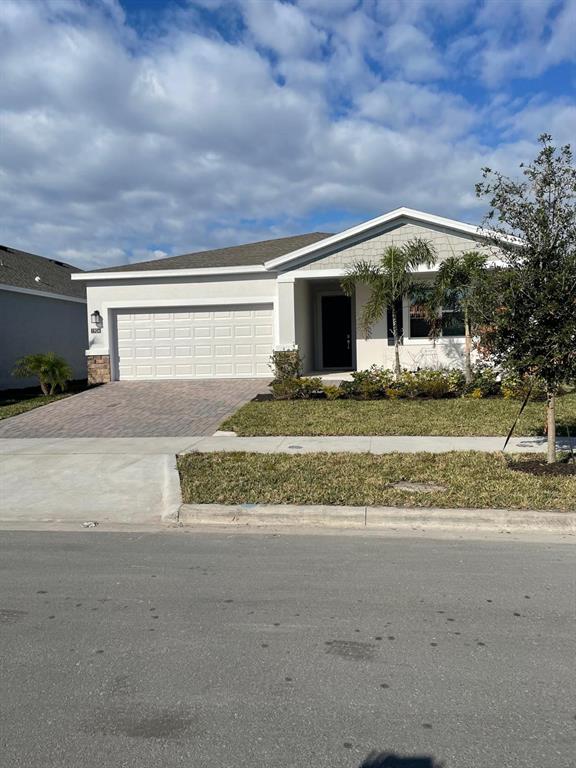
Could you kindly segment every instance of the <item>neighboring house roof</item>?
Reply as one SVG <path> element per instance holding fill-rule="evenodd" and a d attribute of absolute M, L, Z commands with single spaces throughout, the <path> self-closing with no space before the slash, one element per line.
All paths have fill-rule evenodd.
<path fill-rule="evenodd" d="M 194 269 L 228 267 L 261 266 L 266 262 L 329 237 L 328 233 L 314 232 L 310 233 L 262 241 L 235 246 L 205 251 L 189 253 L 182 255 L 94 270 L 88 273 L 172 270 L 177 269 Z"/>
<path fill-rule="evenodd" d="M 71 281 L 71 274 L 83 271 L 78 268 L 60 261 L 21 251 L 4 245 L 0 245 L 0 287 L 5 286 L 13 289 L 68 297 L 78 299 L 85 299 L 86 292 L 84 284 Z"/>

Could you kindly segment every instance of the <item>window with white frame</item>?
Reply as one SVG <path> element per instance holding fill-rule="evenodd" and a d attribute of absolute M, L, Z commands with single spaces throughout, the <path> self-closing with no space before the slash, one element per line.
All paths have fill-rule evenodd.
<path fill-rule="evenodd" d="M 425 304 L 427 295 L 431 295 L 432 287 L 419 289 L 418 295 L 410 297 L 408 310 L 410 338 L 423 339 L 431 337 L 432 323 L 430 317 L 430 311 Z M 440 331 L 439 335 L 447 337 L 464 336 L 464 318 L 459 296 L 454 295 L 448 304 L 438 309 L 438 313 L 441 317 Z"/>

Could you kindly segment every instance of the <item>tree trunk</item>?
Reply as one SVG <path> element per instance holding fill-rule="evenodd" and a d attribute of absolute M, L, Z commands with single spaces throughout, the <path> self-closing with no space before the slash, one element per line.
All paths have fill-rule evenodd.
<path fill-rule="evenodd" d="M 464 314 L 465 338 L 464 361 L 464 372 L 466 384 L 471 385 L 473 378 L 471 360 L 471 356 L 472 342 L 471 333 L 468 310 L 465 307 Z"/>
<path fill-rule="evenodd" d="M 44 396 L 48 396 L 49 392 L 49 390 L 46 382 L 42 379 L 40 379 L 40 384 L 41 390 Z"/>
<path fill-rule="evenodd" d="M 401 370 L 399 350 L 399 343 L 397 323 L 396 310 L 395 306 L 392 304 L 392 325 L 394 342 L 395 358 L 395 375 L 397 379 L 401 374 Z"/>
<path fill-rule="evenodd" d="M 555 407 L 555 393 L 548 391 L 547 394 L 547 463 L 551 464 L 555 463 L 557 459 L 556 452 L 556 430 Z"/>

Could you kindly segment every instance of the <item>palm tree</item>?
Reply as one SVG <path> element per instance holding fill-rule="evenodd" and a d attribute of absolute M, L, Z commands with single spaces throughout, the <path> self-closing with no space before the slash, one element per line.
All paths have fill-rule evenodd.
<path fill-rule="evenodd" d="M 414 238 L 401 246 L 391 245 L 385 248 L 378 263 L 373 263 L 363 260 L 355 262 L 351 265 L 341 282 L 342 290 L 351 297 L 357 284 L 365 284 L 370 292 L 369 297 L 362 309 L 360 321 L 365 337 L 369 337 L 373 325 L 381 319 L 389 305 L 392 309 L 392 330 L 395 352 L 395 374 L 399 377 L 401 370 L 399 348 L 401 335 L 399 330 L 395 307 L 397 302 L 412 291 L 415 285 L 413 272 L 421 266 L 431 267 L 436 262 L 436 251 L 429 242 L 421 238 Z"/>
<path fill-rule="evenodd" d="M 52 352 L 47 353 L 39 353 L 28 355 L 17 361 L 13 371 L 14 376 L 20 378 L 37 377 L 41 388 L 43 395 L 53 395 L 59 386 L 63 392 L 72 376 L 72 369 L 64 359 Z"/>
<path fill-rule="evenodd" d="M 464 371 L 466 382 L 470 384 L 473 377 L 471 361 L 472 341 L 476 324 L 475 308 L 476 300 L 486 274 L 486 256 L 476 251 L 469 251 L 456 256 L 447 257 L 439 266 L 435 282 L 435 302 L 445 307 L 449 307 L 455 310 L 461 310 L 463 316 L 465 341 L 464 360 Z"/>

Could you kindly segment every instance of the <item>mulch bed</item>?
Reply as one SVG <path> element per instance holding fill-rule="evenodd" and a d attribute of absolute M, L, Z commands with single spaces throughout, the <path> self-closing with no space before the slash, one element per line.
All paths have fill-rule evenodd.
<path fill-rule="evenodd" d="M 511 462 L 509 466 L 513 471 L 522 472 L 528 474 L 543 476 L 572 476 L 576 475 L 576 465 L 573 461 L 567 462 L 563 461 L 549 464 L 542 460 L 538 459 L 519 462 Z"/>

